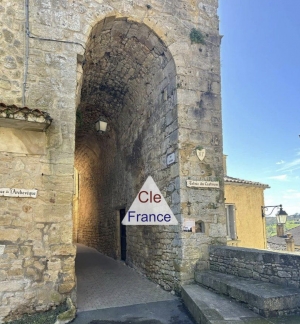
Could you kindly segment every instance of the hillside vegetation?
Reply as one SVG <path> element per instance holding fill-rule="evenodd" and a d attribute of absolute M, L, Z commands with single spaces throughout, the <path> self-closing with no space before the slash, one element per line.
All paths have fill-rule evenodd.
<path fill-rule="evenodd" d="M 266 226 L 266 230 L 267 238 L 268 238 L 277 234 L 276 225 L 276 220 L 275 223 L 267 225 Z M 287 220 L 286 224 L 285 225 L 285 233 L 289 230 L 298 226 L 300 226 L 299 221 L 291 220 Z"/>

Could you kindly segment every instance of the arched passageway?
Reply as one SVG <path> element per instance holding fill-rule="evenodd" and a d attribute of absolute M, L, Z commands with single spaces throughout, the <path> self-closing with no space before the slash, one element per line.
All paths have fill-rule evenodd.
<path fill-rule="evenodd" d="M 178 253 L 175 241 L 177 226 L 128 226 L 125 233 L 121 231 L 120 222 L 124 210 L 128 209 L 148 175 L 152 175 L 172 208 L 175 200 L 170 198 L 178 186 L 178 164 L 166 167 L 166 155 L 176 149 L 178 140 L 178 132 L 176 102 L 176 71 L 173 59 L 168 49 L 154 32 L 144 25 L 125 18 L 109 17 L 98 23 L 92 30 L 87 45 L 83 68 L 81 99 L 77 112 L 76 149 L 75 166 L 79 175 L 78 196 L 75 202 L 74 223 L 74 233 L 75 241 L 95 248 L 99 251 L 115 259 L 126 258 L 127 263 L 141 271 L 168 290 L 175 289 L 177 273 L 173 261 Z M 95 123 L 99 120 L 107 121 L 107 132 L 96 132 Z"/>

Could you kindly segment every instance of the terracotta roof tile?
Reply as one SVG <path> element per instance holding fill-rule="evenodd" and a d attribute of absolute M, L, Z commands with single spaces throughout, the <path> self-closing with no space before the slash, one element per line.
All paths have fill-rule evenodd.
<path fill-rule="evenodd" d="M 259 182 L 255 182 L 241 179 L 232 177 L 230 177 L 226 175 L 224 178 L 225 183 L 230 183 L 245 184 L 255 186 L 266 188 L 270 188 L 269 185 L 260 183 Z"/>
<path fill-rule="evenodd" d="M 4 103 L 0 103 L 0 117 L 5 118 L 13 118 L 27 120 L 31 118 L 35 118 L 34 119 L 42 117 L 43 118 L 50 123 L 52 122 L 52 119 L 49 114 L 38 109 L 31 109 L 27 107 L 18 107 L 15 105 L 5 105 Z"/>

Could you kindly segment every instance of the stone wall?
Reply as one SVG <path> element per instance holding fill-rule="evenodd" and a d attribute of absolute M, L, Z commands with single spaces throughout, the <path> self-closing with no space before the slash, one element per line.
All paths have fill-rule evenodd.
<path fill-rule="evenodd" d="M 300 254 L 285 253 L 243 248 L 229 247 L 221 247 L 215 246 L 210 248 L 210 269 L 216 271 L 246 278 L 248 278 L 296 288 L 300 288 L 300 272 L 299 268 L 300 258 Z"/>
<path fill-rule="evenodd" d="M 80 192 L 79 201 L 78 238 L 84 242 L 95 246 L 112 256 L 118 256 L 116 241 L 116 213 L 119 208 L 129 207 L 146 177 L 151 174 L 167 199 L 180 223 L 179 227 L 154 229 L 149 227 L 129 229 L 128 262 L 168 289 L 179 289 L 180 282 L 192 279 L 196 260 L 208 258 L 207 246 L 211 244 L 225 243 L 225 222 L 223 198 L 222 139 L 220 89 L 220 37 L 218 29 L 217 0 L 178 1 L 152 0 L 89 0 L 83 1 L 25 0 L 16 2 L 0 1 L 1 41 L 0 60 L 1 69 L 0 84 L 0 100 L 7 104 L 16 104 L 40 109 L 49 113 L 53 120 L 41 142 L 45 152 L 1 152 L 1 177 L 4 186 L 33 186 L 39 191 L 36 200 L 0 197 L 3 212 L 8 218 L 0 227 L 0 243 L 6 246 L 0 261 L 2 268 L 0 280 L 0 318 L 14 318 L 23 313 L 48 309 L 69 295 L 74 298 L 74 265 L 75 251 L 72 241 L 72 207 L 74 183 L 75 130 L 77 106 L 87 116 L 108 118 L 110 130 L 104 137 L 91 131 L 76 138 L 76 165 L 81 173 L 83 186 L 94 194 L 80 206 Z M 220 189 L 201 189 L 187 188 L 186 179 L 199 180 L 203 177 L 211 177 L 220 181 Z M 185 233 L 180 229 L 184 219 L 192 217 L 205 223 L 206 233 Z M 193 28 L 200 30 L 205 39 L 205 44 L 193 43 L 189 35 Z M 199 145 L 206 149 L 206 156 L 202 162 L 198 161 L 195 150 Z M 166 154 L 175 152 L 175 164 L 166 167 Z M 129 30 L 121 40 L 122 25 Z M 100 234 L 102 226 L 108 229 L 107 236 Z M 85 162 L 81 163 L 77 158 L 85 155 Z M 98 115 L 95 106 L 99 107 L 103 116 Z M 95 217 L 104 221 L 100 224 L 95 221 Z M 101 78 L 102 86 L 97 88 L 97 83 Z M 22 265 L 21 273 L 14 271 Z M 106 190 L 113 180 L 115 185 Z M 96 57 L 100 49 L 101 59 Z M 79 94 L 82 86 L 81 101 Z"/>
<path fill-rule="evenodd" d="M 22 105 L 24 74 L 24 50 L 25 52 L 24 43 L 25 38 L 24 35 L 24 5 L 23 1 L 8 2 L 6 3 L 1 1 L 0 4 L 0 62 L 1 66 L 0 85 L 0 101 L 8 105 L 13 104 Z"/>
<path fill-rule="evenodd" d="M 45 133 L 6 128 L 1 128 L 0 135 L 3 142 L 7 143 L 4 152 L 1 144 L 0 151 L 0 163 L 1 187 L 10 188 L 38 189 L 38 195 L 36 199 L 28 198 L 0 197 L 1 214 L 0 223 L 0 245 L 5 247 L 0 259 L 0 323 L 2 318 L 8 315 L 7 319 L 14 318 L 26 312 L 33 312 L 47 309 L 60 303 L 71 293 L 75 286 L 74 258 L 75 248 L 70 244 L 72 236 L 71 230 L 72 226 L 69 208 L 69 200 L 72 196 L 72 188 L 64 187 L 63 182 L 55 181 L 59 186 L 59 190 L 49 190 L 49 173 L 51 169 L 45 155 L 46 138 Z"/>
<path fill-rule="evenodd" d="M 5 245 L 3 253 L 0 257 L 0 322 L 18 318 L 23 314 L 46 310 L 59 304 L 69 296 L 76 301 L 75 284 L 75 256 L 76 250 L 72 242 L 72 207 L 74 151 L 76 72 L 76 51 L 72 51 L 72 45 L 25 37 L 26 20 L 25 1 L 7 2 L 0 2 L 1 37 L 0 56 L 1 75 L 0 80 L 0 102 L 39 109 L 48 112 L 54 120 L 45 133 L 1 127 L 1 142 L 6 143 L 0 147 L 0 169 L 1 187 L 29 189 L 37 189 L 37 198 L 24 198 L 0 197 L 1 212 L 0 229 L 0 245 Z M 32 32 L 34 15 L 29 9 L 30 27 Z M 26 42 L 29 49 L 29 57 L 26 49 Z M 30 9 L 34 8 L 32 0 Z"/>
<path fill-rule="evenodd" d="M 268 250 L 272 250 L 286 252 L 287 250 L 287 244 L 280 244 L 272 243 L 268 242 L 267 244 L 267 248 Z M 295 252 L 300 252 L 300 246 L 295 246 Z"/>
<path fill-rule="evenodd" d="M 222 138 L 221 127 L 219 64 L 218 60 L 220 40 L 218 35 L 206 34 L 207 40 L 206 45 L 191 45 L 188 29 L 183 39 L 179 28 L 177 37 L 183 41 L 170 44 L 171 26 L 175 26 L 173 20 L 166 12 L 166 23 L 170 28 L 168 33 L 162 34 L 161 25 L 149 25 L 147 19 L 141 22 L 119 16 L 106 18 L 93 27 L 87 46 L 83 71 L 81 101 L 78 110 L 83 122 L 77 129 L 76 152 L 76 167 L 79 171 L 80 184 L 79 205 L 78 241 L 92 246 L 113 257 L 119 257 L 118 236 L 118 209 L 129 207 L 148 175 L 152 175 L 180 222 L 180 227 L 167 229 L 155 228 L 128 228 L 128 262 L 168 289 L 177 289 L 181 280 L 192 280 L 195 262 L 201 258 L 208 260 L 207 246 L 216 242 L 225 242 L 225 220 L 223 208 Z M 219 178 L 221 183 L 221 190 L 186 189 L 186 180 L 191 178 L 197 180 L 203 177 Z M 205 223 L 206 233 L 182 233 L 181 226 L 188 212 L 187 202 L 191 202 L 192 218 Z M 108 121 L 108 131 L 104 134 L 96 134 L 94 124 L 99 119 Z M 195 148 L 202 143 L 207 152 L 205 162 L 199 163 Z M 175 152 L 176 164 L 166 167 L 166 155 Z M 200 55 L 199 61 L 194 59 Z M 213 67 L 206 72 L 208 66 Z"/>
<path fill-rule="evenodd" d="M 179 139 L 180 184 L 181 218 L 181 223 L 187 218 L 192 218 L 197 222 L 204 222 L 205 233 L 193 233 L 181 232 L 181 245 L 182 261 L 175 265 L 180 269 L 182 281 L 193 281 L 195 263 L 200 260 L 205 264 L 208 259 L 208 247 L 212 244 L 226 244 L 226 222 L 224 208 L 224 191 L 222 158 L 223 160 L 221 103 L 220 86 L 220 63 L 219 59 L 221 38 L 218 31 L 217 1 L 200 1 L 196 3 L 200 9 L 198 21 L 201 23 L 198 27 L 205 36 L 205 44 L 186 44 L 189 48 L 189 53 L 185 53 L 183 46 L 181 53 L 175 50 L 177 71 L 177 84 Z M 195 180 L 210 179 L 220 181 L 220 190 L 203 188 L 187 188 L 188 179 Z M 200 162 L 195 151 L 197 147 L 206 150 L 205 158 Z"/>

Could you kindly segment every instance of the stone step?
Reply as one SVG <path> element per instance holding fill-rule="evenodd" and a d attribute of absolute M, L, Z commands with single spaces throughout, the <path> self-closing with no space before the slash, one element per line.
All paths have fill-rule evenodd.
<path fill-rule="evenodd" d="M 186 285 L 182 287 L 182 294 L 181 296 L 185 305 L 193 317 L 197 324 L 268 324 L 273 323 L 250 310 L 244 307 L 238 302 L 229 298 L 206 289 L 196 284 L 192 284 L 190 285 Z"/>
<path fill-rule="evenodd" d="M 279 286 L 274 284 L 251 279 L 247 279 L 235 276 L 208 270 L 209 271 L 195 272 L 195 279 L 196 283 L 213 290 L 221 294 L 229 296 L 238 301 L 245 303 L 246 306 L 255 312 L 265 317 L 275 317 L 285 315 L 296 314 L 300 314 L 300 289 Z"/>

